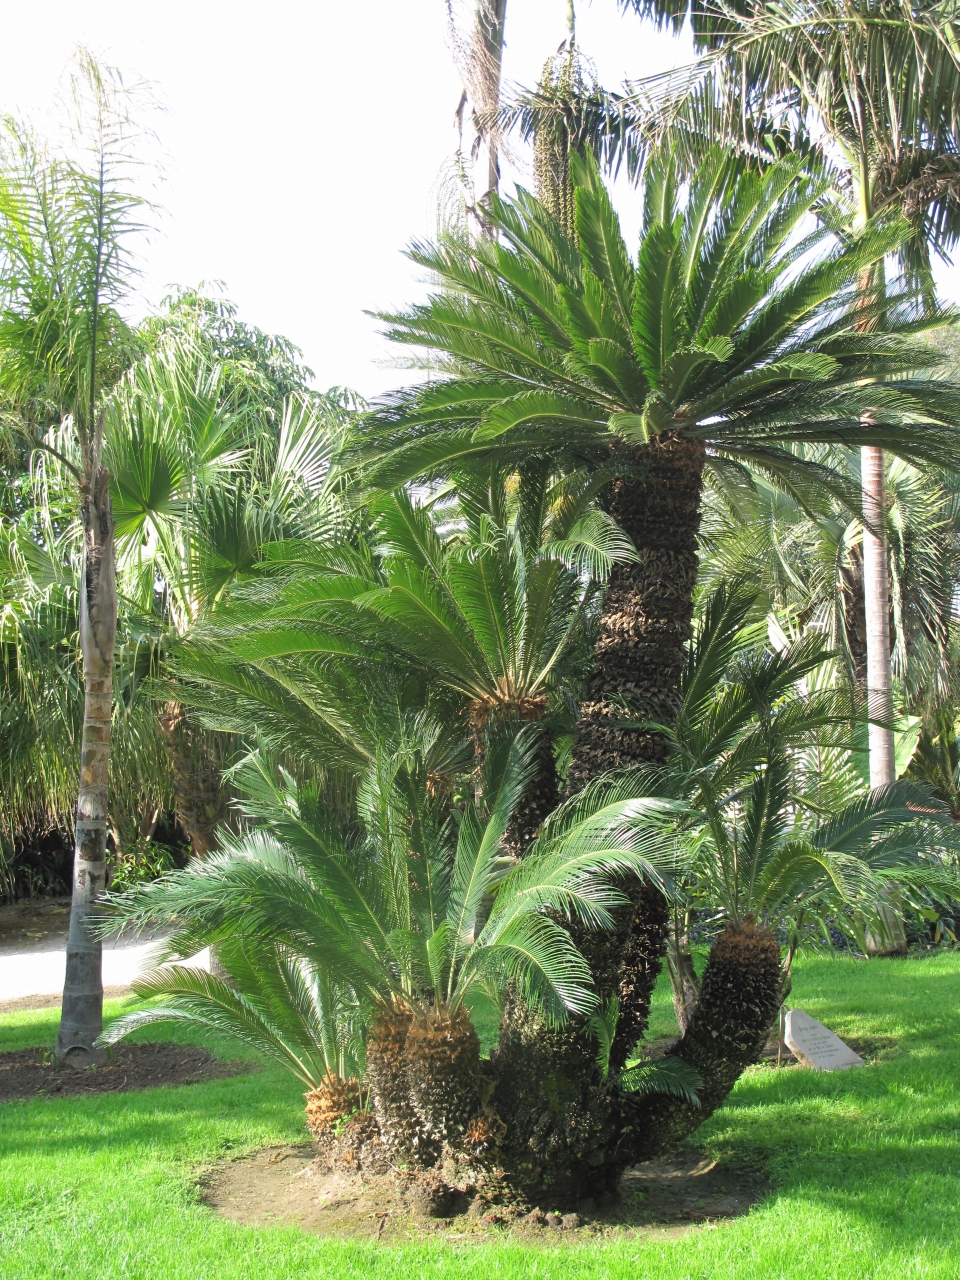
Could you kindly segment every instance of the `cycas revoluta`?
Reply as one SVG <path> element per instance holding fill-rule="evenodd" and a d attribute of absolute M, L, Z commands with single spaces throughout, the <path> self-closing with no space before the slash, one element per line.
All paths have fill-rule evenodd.
<path fill-rule="evenodd" d="M 149 977 L 143 991 L 170 996 L 170 1004 L 117 1022 L 103 1037 L 107 1043 L 146 1023 L 172 1018 L 197 1018 L 258 1043 L 314 1086 L 319 1064 L 328 1072 L 335 1066 L 321 1044 L 312 1055 L 313 1075 L 296 1057 L 313 1032 L 302 1024 L 318 999 L 291 1000 L 291 985 L 321 978 L 366 1015 L 366 1084 L 384 1143 L 416 1164 L 434 1161 L 443 1142 L 461 1148 L 480 1141 L 479 1045 L 466 1002 L 472 990 L 513 991 L 555 1023 L 596 1006 L 589 969 L 554 915 L 578 919 L 597 929 L 611 925 L 610 908 L 624 900 L 611 881 L 629 870 L 662 881 L 676 859 L 661 829 L 675 807 L 668 801 L 636 801 L 624 795 L 557 814 L 519 865 L 505 867 L 500 843 L 531 766 L 531 743 L 524 733 L 487 750 L 482 804 L 469 804 L 456 815 L 430 791 L 422 748 L 425 727 L 412 725 L 408 740 L 382 749 L 359 792 L 360 828 L 346 831 L 314 794 L 280 778 L 256 757 L 244 769 L 245 808 L 260 824 L 246 836 L 229 838 L 222 852 L 111 900 L 109 919 L 137 929 L 162 922 L 175 926 L 164 947 L 163 958 L 187 958 L 203 945 L 215 944 L 238 989 L 234 995 L 204 974 L 174 970 Z M 265 972 L 287 992 L 271 1005 L 255 962 L 260 953 L 273 955 Z M 478 919 L 481 902 L 490 893 L 494 900 L 485 923 Z"/>
<path fill-rule="evenodd" d="M 664 760 L 669 737 L 651 726 L 673 723 L 690 632 L 704 472 L 715 485 L 738 484 L 747 465 L 797 497 L 847 486 L 829 467 L 792 449 L 793 445 L 872 444 L 912 461 L 947 463 L 955 459 L 958 392 L 954 385 L 912 372 L 937 362 L 914 335 L 945 318 L 926 314 L 908 292 L 885 298 L 883 332 L 863 331 L 863 302 L 854 313 L 858 277 L 903 242 L 907 227 L 869 225 L 862 235 L 838 243 L 822 230 L 804 233 L 828 186 L 805 172 L 797 157 L 773 163 L 760 172 L 714 148 L 707 153 L 685 189 L 669 162 L 650 164 L 643 225 L 636 264 L 627 252 L 610 200 L 592 160 L 573 157 L 577 236 L 571 241 L 555 218 L 527 194 L 493 206 L 500 240 L 472 247 L 451 241 L 411 252 L 444 286 L 427 303 L 387 319 L 392 340 L 444 354 L 448 379 L 401 392 L 369 418 L 361 455 L 364 482 L 385 487 L 482 464 L 493 455 L 509 466 L 539 455 L 558 468 L 617 467 L 621 477 L 606 491 L 607 508 L 636 546 L 638 561 L 614 567 L 602 607 L 594 676 L 583 702 L 569 778 L 573 789 L 608 769 Z M 663 931 L 638 919 L 644 951 L 635 964 L 658 966 Z M 627 1016 L 632 995 L 620 982 L 621 1014 Z"/>

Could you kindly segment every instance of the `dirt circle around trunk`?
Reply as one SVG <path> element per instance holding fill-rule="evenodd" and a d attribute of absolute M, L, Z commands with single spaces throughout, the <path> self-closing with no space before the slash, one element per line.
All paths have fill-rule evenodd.
<path fill-rule="evenodd" d="M 429 1238 L 461 1244 L 507 1238 L 546 1245 L 566 1245 L 650 1233 L 669 1238 L 700 1228 L 713 1229 L 722 1221 L 744 1216 L 771 1191 L 771 1183 L 763 1167 L 741 1153 L 713 1158 L 700 1149 L 686 1146 L 667 1156 L 629 1169 L 621 1181 L 619 1200 L 603 1207 L 585 1199 L 574 1213 L 558 1213 L 547 1203 L 529 1212 L 469 1200 L 467 1196 L 444 1217 L 420 1217 L 405 1188 L 409 1177 L 400 1171 L 374 1176 L 343 1169 L 330 1170 L 311 1144 L 269 1147 L 244 1157 L 221 1161 L 203 1174 L 198 1182 L 201 1201 L 225 1219 L 252 1226 L 291 1225 L 321 1237 L 400 1243 Z"/>
<path fill-rule="evenodd" d="M 70 1096 L 91 1096 L 169 1086 L 182 1086 L 209 1080 L 218 1080 L 256 1070 L 256 1064 L 244 1060 L 226 1061 L 217 1058 L 206 1048 L 170 1043 L 134 1043 L 115 1046 L 108 1051 L 107 1061 L 101 1066 L 79 1068 L 59 1062 L 50 1049 L 28 1049 L 0 1053 L 0 1102 L 23 1101 L 33 1098 L 51 1099 Z"/>

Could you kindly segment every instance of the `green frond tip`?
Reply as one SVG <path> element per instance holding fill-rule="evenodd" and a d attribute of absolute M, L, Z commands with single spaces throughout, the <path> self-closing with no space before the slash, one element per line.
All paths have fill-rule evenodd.
<path fill-rule="evenodd" d="M 703 1079 L 693 1067 L 678 1057 L 671 1055 L 652 1062 L 638 1064 L 626 1068 L 617 1078 L 620 1088 L 626 1093 L 647 1094 L 661 1093 L 679 1097 L 696 1107 L 700 1106 L 699 1090 L 703 1087 Z"/>
<path fill-rule="evenodd" d="M 592 1016 L 587 1023 L 588 1031 L 597 1039 L 598 1045 L 597 1061 L 601 1068 L 604 1079 L 608 1078 L 610 1057 L 619 1019 L 619 999 L 614 994 L 598 1013 Z"/>

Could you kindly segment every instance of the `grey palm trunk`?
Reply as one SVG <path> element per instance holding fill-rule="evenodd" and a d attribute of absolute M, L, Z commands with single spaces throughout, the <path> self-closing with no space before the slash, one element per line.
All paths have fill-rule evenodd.
<path fill-rule="evenodd" d="M 79 625 L 84 677 L 84 711 L 75 835 L 73 885 L 61 1019 L 56 1048 L 57 1056 L 96 1057 L 95 1042 L 102 1030 L 102 943 L 90 930 L 106 880 L 110 746 L 113 694 L 113 674 L 117 619 L 116 572 L 109 472 L 97 465 L 81 486 L 81 510 L 84 534 L 84 557 L 80 596 Z"/>
<path fill-rule="evenodd" d="M 861 471 L 863 526 L 863 568 L 867 661 L 867 695 L 870 784 L 872 789 L 892 784 L 898 775 L 896 767 L 889 610 L 890 591 L 888 553 L 885 532 L 887 511 L 884 452 L 875 446 L 863 446 L 861 450 Z M 881 934 L 867 933 L 867 951 L 874 956 L 904 954 L 908 948 L 902 922 L 893 904 L 880 908 Z"/>

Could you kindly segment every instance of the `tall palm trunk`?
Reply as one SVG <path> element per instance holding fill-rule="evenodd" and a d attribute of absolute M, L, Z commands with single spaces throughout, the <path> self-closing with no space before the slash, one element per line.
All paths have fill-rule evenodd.
<path fill-rule="evenodd" d="M 483 235 L 491 235 L 491 230 L 483 215 L 499 186 L 499 162 L 496 127 L 491 125 L 490 121 L 499 108 L 507 0 L 477 0 L 475 27 L 472 44 L 477 101 L 475 106 L 487 119 L 478 139 L 477 157 L 474 170 L 474 184 L 477 213 Z"/>
<path fill-rule="evenodd" d="M 861 450 L 861 467 L 863 530 L 863 572 L 867 651 L 867 690 L 869 722 L 869 754 L 871 787 L 885 786 L 896 780 L 895 745 L 893 726 L 893 701 L 889 620 L 889 578 L 887 546 L 885 533 L 886 513 L 885 460 L 882 449 L 866 445 Z"/>
<path fill-rule="evenodd" d="M 867 692 L 870 782 L 873 789 L 896 782 L 896 769 L 889 611 L 890 607 L 889 567 L 886 534 L 887 513 L 884 452 L 878 447 L 861 447 L 861 470 L 863 529 L 863 569 L 867 651 Z M 868 953 L 875 956 L 906 954 L 907 944 L 902 922 L 894 906 L 884 903 L 880 908 L 881 936 L 867 935 Z"/>
<path fill-rule="evenodd" d="M 672 726 L 678 710 L 680 681 L 691 631 L 694 591 L 699 563 L 698 544 L 705 451 L 702 442 L 665 434 L 643 447 L 631 448 L 626 460 L 636 473 L 611 485 L 607 508 L 634 543 L 639 561 L 615 566 L 604 598 L 595 653 L 595 673 L 581 708 L 567 788 L 574 792 L 605 771 L 646 763 L 662 763 L 669 749 L 668 738 L 653 726 Z M 625 941 L 615 934 L 599 935 L 591 948 L 608 947 L 618 959 L 614 986 L 601 985 L 602 996 L 618 995 L 621 1010 L 612 1058 L 624 1060 L 647 1024 L 650 1002 L 666 944 L 668 913 L 661 893 L 635 884 L 626 886 L 632 906 L 622 909 L 632 920 Z"/>
<path fill-rule="evenodd" d="M 84 675 L 84 713 L 75 837 L 73 887 L 61 1019 L 55 1053 L 62 1058 L 73 1050 L 83 1050 L 87 1060 L 95 1056 L 94 1043 L 102 1030 L 102 943 L 90 931 L 99 895 L 105 887 L 113 673 L 117 620 L 116 572 L 109 472 L 96 464 L 88 468 L 81 486 L 81 512 L 84 540 L 84 556 L 79 606 L 79 629 Z"/>

